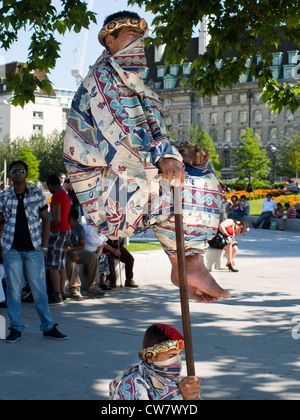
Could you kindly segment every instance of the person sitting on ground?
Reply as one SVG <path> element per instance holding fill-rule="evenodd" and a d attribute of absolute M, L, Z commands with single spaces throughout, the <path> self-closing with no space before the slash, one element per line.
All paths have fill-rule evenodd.
<path fill-rule="evenodd" d="M 119 261 L 125 264 L 125 286 L 135 288 L 139 286 L 133 279 L 133 275 L 134 259 L 131 253 L 125 248 L 124 243 L 124 238 L 120 238 L 119 240 L 112 240 L 108 239 L 104 246 L 104 251 L 108 257 L 110 272 L 109 279 L 111 287 L 116 287 L 117 280 L 115 270 L 115 259 L 119 259 Z"/>
<path fill-rule="evenodd" d="M 253 220 L 252 224 L 254 228 L 259 228 L 260 224 L 265 221 L 270 219 L 271 218 L 273 213 L 276 209 L 276 204 L 275 200 L 272 199 L 272 195 L 269 193 L 268 193 L 265 200 L 263 202 L 263 210 L 261 214 L 256 221 L 255 223 Z"/>
<path fill-rule="evenodd" d="M 180 355 L 184 347 L 184 338 L 174 326 L 165 324 L 153 324 L 146 330 L 143 341 L 143 347 L 139 352 L 139 356 L 141 363 L 130 366 L 123 374 L 109 384 L 109 400 L 190 400 L 197 399 L 200 395 L 200 379 L 195 376 L 188 376 L 180 380 L 179 377 L 182 368 Z"/>
<path fill-rule="evenodd" d="M 86 237 L 86 242 L 85 249 L 91 252 L 96 253 L 98 260 L 98 264 L 100 284 L 100 288 L 103 290 L 107 290 L 111 289 L 108 283 L 107 277 L 108 277 L 110 273 L 108 257 L 103 251 L 107 238 L 103 234 L 99 234 L 95 228 L 89 225 L 84 225 Z"/>
<path fill-rule="evenodd" d="M 297 194 L 298 192 L 298 188 L 294 181 L 291 179 L 289 179 L 288 182 L 289 183 L 284 189 L 284 194 L 286 195 L 293 194 Z"/>
<path fill-rule="evenodd" d="M 241 195 L 240 200 L 239 199 L 237 207 L 234 209 L 233 210 L 233 218 L 234 220 L 238 220 L 240 221 L 244 219 L 244 217 L 249 215 L 250 213 L 250 205 L 248 201 L 247 200 L 245 195 Z"/>
<path fill-rule="evenodd" d="M 218 233 L 211 241 L 207 241 L 212 248 L 220 249 L 224 249 L 227 260 L 226 267 L 228 267 L 229 271 L 236 272 L 240 271 L 235 266 L 234 258 L 237 254 L 238 250 L 237 243 L 235 239 L 237 234 L 245 235 L 246 232 L 249 231 L 249 225 L 244 221 L 239 221 L 231 219 L 228 219 L 219 224 Z"/>
<path fill-rule="evenodd" d="M 71 228 L 71 234 L 70 243 L 67 249 L 67 259 L 66 266 L 67 276 L 69 280 L 69 291 L 71 298 L 78 299 L 82 299 L 81 288 L 81 283 L 77 269 L 77 264 L 83 264 L 87 269 L 89 282 L 87 288 L 87 292 L 88 296 L 98 297 L 104 294 L 105 292 L 99 288 L 99 280 L 98 259 L 96 254 L 85 249 L 86 240 L 86 236 L 84 228 L 82 224 L 78 222 L 79 217 L 79 213 L 77 209 L 71 207 L 69 214 L 69 221 Z"/>
<path fill-rule="evenodd" d="M 289 219 L 296 219 L 296 208 L 288 203 L 285 203 L 284 207 L 285 205 L 286 214 L 283 215 L 281 219 L 281 226 L 280 230 L 283 231 L 284 229 L 284 222 Z"/>

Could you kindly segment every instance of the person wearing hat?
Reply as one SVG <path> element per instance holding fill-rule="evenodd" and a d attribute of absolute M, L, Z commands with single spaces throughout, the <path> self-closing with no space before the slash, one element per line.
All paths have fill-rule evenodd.
<path fill-rule="evenodd" d="M 182 365 L 180 356 L 184 346 L 184 338 L 174 326 L 166 324 L 152 324 L 146 331 L 143 340 L 143 347 L 139 352 L 140 363 L 131 366 L 120 376 L 110 383 L 109 388 L 109 400 L 188 400 L 197 399 L 200 395 L 200 379 L 195 376 L 188 376 L 180 380 L 180 376 Z"/>
<path fill-rule="evenodd" d="M 204 153 L 198 145 L 170 140 L 168 135 L 158 96 L 144 84 L 143 73 L 147 66 L 144 45 L 144 37 L 148 24 L 135 13 L 124 11 L 107 16 L 99 33 L 99 40 L 105 51 L 91 68 L 75 95 L 69 114 L 64 142 L 64 161 L 70 180 L 82 207 L 87 223 L 97 228 L 99 232 L 112 239 L 131 236 L 146 229 L 151 228 L 167 254 L 172 265 L 171 280 L 177 287 L 179 283 L 178 274 L 173 195 L 173 185 L 182 185 L 183 217 L 185 232 L 185 250 L 187 279 L 190 297 L 201 302 L 212 302 L 231 295 L 220 287 L 205 267 L 204 260 L 208 240 L 216 234 L 219 223 L 223 194 L 210 161 L 210 152 Z"/>

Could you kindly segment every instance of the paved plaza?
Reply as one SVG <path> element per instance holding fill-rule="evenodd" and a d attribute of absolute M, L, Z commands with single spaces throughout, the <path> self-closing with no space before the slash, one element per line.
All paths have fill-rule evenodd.
<path fill-rule="evenodd" d="M 244 238 L 238 237 L 240 251 L 236 260 L 240 273 L 231 273 L 224 269 L 212 272 L 220 285 L 232 293 L 231 300 L 210 304 L 201 304 L 190 300 L 190 305 L 196 374 L 201 378 L 202 399 L 207 400 L 285 400 L 300 399 L 300 339 L 300 274 L 300 232 L 252 230 Z M 181 330 L 179 290 L 170 283 L 168 276 L 170 266 L 168 260 L 162 251 L 135 253 L 137 273 L 143 271 L 135 281 L 140 284 L 139 289 L 117 288 L 109 292 L 102 299 L 87 299 L 80 302 L 68 301 L 65 305 L 51 308 L 53 317 L 59 324 L 59 329 L 70 336 L 68 340 L 60 342 L 44 338 L 39 331 L 39 319 L 32 304 L 24 304 L 22 316 L 26 327 L 21 340 L 10 345 L 0 339 L 0 399 L 19 400 L 108 400 L 108 383 L 129 365 L 138 361 L 137 352 L 140 347 L 145 329 L 153 322 L 165 322 L 174 324 Z M 6 309 L 0 309 L 0 315 L 8 319 Z"/>

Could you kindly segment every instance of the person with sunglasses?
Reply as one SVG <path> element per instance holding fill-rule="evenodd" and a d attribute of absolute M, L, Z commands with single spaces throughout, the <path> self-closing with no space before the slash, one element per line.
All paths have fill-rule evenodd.
<path fill-rule="evenodd" d="M 44 260 L 49 238 L 50 230 L 47 201 L 43 192 L 40 188 L 31 185 L 26 182 L 28 175 L 28 166 L 24 161 L 16 160 L 9 165 L 9 172 L 12 183 L 11 187 L 0 193 L 0 220 L 5 219 L 2 248 L 7 287 L 7 308 L 10 321 L 10 333 L 6 339 L 6 343 L 13 343 L 21 338 L 21 334 L 25 327 L 21 322 L 21 292 L 25 281 L 24 274 L 31 289 L 36 309 L 41 320 L 40 328 L 44 336 L 62 340 L 68 337 L 59 331 L 51 316 L 48 304 L 48 299 L 46 291 L 45 266 Z"/>

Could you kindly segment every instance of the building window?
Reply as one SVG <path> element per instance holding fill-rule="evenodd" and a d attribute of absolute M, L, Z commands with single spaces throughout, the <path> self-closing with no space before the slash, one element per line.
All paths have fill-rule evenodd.
<path fill-rule="evenodd" d="M 33 118 L 38 119 L 43 119 L 43 112 L 37 111 L 33 111 Z"/>
<path fill-rule="evenodd" d="M 243 129 L 240 129 L 239 132 L 239 140 L 241 140 L 243 136 L 247 133 L 247 131 L 244 127 Z"/>
<path fill-rule="evenodd" d="M 228 129 L 224 130 L 224 142 L 229 143 L 231 142 L 232 138 L 232 131 L 231 129 Z"/>
<path fill-rule="evenodd" d="M 240 94 L 239 97 L 239 102 L 242 104 L 247 103 L 247 95 L 245 92 L 244 94 Z"/>
<path fill-rule="evenodd" d="M 273 53 L 272 56 L 273 57 L 272 60 L 272 65 L 275 66 L 281 66 L 283 55 L 283 53 L 281 52 L 276 52 L 278 53 Z"/>
<path fill-rule="evenodd" d="M 191 68 L 191 64 L 193 64 L 189 62 L 187 63 L 183 63 L 183 75 L 190 75 Z"/>
<path fill-rule="evenodd" d="M 270 128 L 269 133 L 269 141 L 272 141 L 277 140 L 277 133 L 278 129 L 276 128 Z"/>
<path fill-rule="evenodd" d="M 215 106 L 218 105 L 218 96 L 215 96 L 215 95 L 211 97 L 211 106 Z"/>
<path fill-rule="evenodd" d="M 178 114 L 178 124 L 181 125 L 183 124 L 183 115 L 182 114 Z"/>
<path fill-rule="evenodd" d="M 239 123 L 246 123 L 247 121 L 247 111 L 239 111 Z"/>
<path fill-rule="evenodd" d="M 218 139 L 217 131 L 215 128 L 214 130 L 210 130 L 210 133 L 209 134 L 214 143 L 216 143 Z"/>
<path fill-rule="evenodd" d="M 293 115 L 290 109 L 286 109 L 285 112 L 285 120 L 293 120 Z"/>
<path fill-rule="evenodd" d="M 149 68 L 147 67 L 145 67 L 142 71 L 142 76 L 143 80 L 146 80 L 148 76 L 149 72 Z"/>
<path fill-rule="evenodd" d="M 297 64 L 297 62 L 299 58 L 299 51 L 288 51 L 288 63 L 291 64 Z"/>
<path fill-rule="evenodd" d="M 43 131 L 43 126 L 41 125 L 33 125 L 33 132 L 36 133 L 42 133 Z"/>
<path fill-rule="evenodd" d="M 202 124 L 203 122 L 202 118 L 202 114 L 200 113 L 198 113 L 197 116 L 197 124 Z"/>
<path fill-rule="evenodd" d="M 157 77 L 160 78 L 164 77 L 165 73 L 165 66 L 157 66 Z"/>
<path fill-rule="evenodd" d="M 179 75 L 178 74 L 179 68 L 181 66 L 177 65 L 170 65 L 170 75 L 175 76 Z"/>
<path fill-rule="evenodd" d="M 203 98 L 202 97 L 198 97 L 198 106 L 201 107 L 203 106 Z"/>
<path fill-rule="evenodd" d="M 175 78 L 171 76 L 166 76 L 164 79 L 164 89 L 171 89 L 175 88 L 176 84 L 177 78 Z"/>
<path fill-rule="evenodd" d="M 288 65 L 284 65 L 283 68 L 283 78 L 286 79 L 293 79 L 294 73 L 294 69 L 295 65 L 294 64 L 290 64 Z"/>
<path fill-rule="evenodd" d="M 217 124 L 218 120 L 218 114 L 216 113 L 210 113 L 210 123 L 213 124 Z"/>
<path fill-rule="evenodd" d="M 232 112 L 230 111 L 226 112 L 224 114 L 224 123 L 230 124 L 231 122 L 232 124 Z"/>
<path fill-rule="evenodd" d="M 231 164 L 230 157 L 230 148 L 228 147 L 227 146 L 224 150 L 224 164 L 225 168 L 230 168 Z"/>
<path fill-rule="evenodd" d="M 226 95 L 225 98 L 225 104 L 228 105 L 232 104 L 232 95 Z"/>
<path fill-rule="evenodd" d="M 262 140 L 262 129 L 260 128 L 255 128 L 254 131 L 254 135 L 255 133 L 260 141 Z"/>
<path fill-rule="evenodd" d="M 271 66 L 270 68 L 272 75 L 273 79 L 277 80 L 279 79 L 280 67 L 278 66 Z"/>
<path fill-rule="evenodd" d="M 260 110 L 254 110 L 253 117 L 254 122 L 261 122 L 262 120 L 262 111 Z"/>
<path fill-rule="evenodd" d="M 278 119 L 278 113 L 276 112 L 272 112 L 274 111 L 269 110 L 269 120 L 273 121 L 277 121 Z"/>

